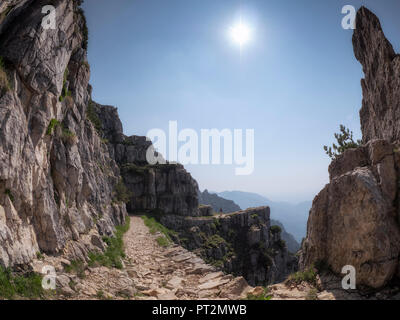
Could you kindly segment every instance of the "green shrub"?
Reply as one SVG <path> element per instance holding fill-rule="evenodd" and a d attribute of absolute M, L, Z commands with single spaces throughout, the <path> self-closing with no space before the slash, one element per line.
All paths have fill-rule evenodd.
<path fill-rule="evenodd" d="M 39 250 L 36 254 L 37 259 L 42 260 L 44 260 L 44 256 L 43 255 Z"/>
<path fill-rule="evenodd" d="M 51 119 L 47 129 L 46 134 L 47 135 L 52 136 L 57 127 L 60 127 L 62 132 L 61 137 L 64 143 L 73 144 L 77 143 L 77 138 L 76 134 L 71 131 L 67 128 L 64 128 L 63 124 L 61 123 L 56 119 Z"/>
<path fill-rule="evenodd" d="M 63 86 L 62 90 L 61 95 L 59 98 L 59 101 L 62 102 L 67 96 L 71 96 L 71 92 L 69 90 L 66 85 L 67 84 L 67 80 L 69 72 L 68 68 L 66 68 L 64 73 L 63 82 Z"/>
<path fill-rule="evenodd" d="M 207 238 L 206 242 L 204 245 L 205 247 L 210 249 L 213 248 L 217 248 L 222 244 L 226 244 L 226 243 L 225 239 L 218 235 L 219 234 L 215 234 Z"/>
<path fill-rule="evenodd" d="M 301 284 L 302 282 L 306 282 L 315 285 L 317 280 L 317 272 L 313 265 L 303 271 L 299 271 L 291 275 L 290 275 L 288 279 L 289 283 Z"/>
<path fill-rule="evenodd" d="M 125 225 L 117 226 L 114 237 L 104 237 L 103 240 L 107 245 L 107 247 L 104 253 L 91 252 L 88 256 L 89 258 L 89 266 L 94 267 L 92 266 L 101 265 L 110 268 L 115 267 L 113 268 L 122 269 L 122 258 L 125 258 L 124 246 L 123 239 L 123 235 L 129 230 L 130 224 L 130 219 L 131 218 L 127 217 Z"/>
<path fill-rule="evenodd" d="M 353 132 L 352 132 L 343 125 L 340 125 L 340 133 L 335 133 L 334 135 L 338 145 L 337 146 L 334 142 L 332 146 L 333 147 L 324 146 L 324 149 L 327 155 L 333 160 L 335 160 L 338 156 L 342 154 L 348 149 L 355 148 L 359 147 L 362 143 L 362 141 L 360 140 L 354 141 L 353 138 Z"/>
<path fill-rule="evenodd" d="M 13 275 L 10 269 L 6 269 L 0 266 L 0 298 L 5 299 L 16 299 L 20 298 L 37 299 L 43 297 L 44 293 L 42 286 L 42 278 L 39 274 L 31 273 L 23 276 L 17 275 Z"/>
<path fill-rule="evenodd" d="M 274 234 L 281 233 L 282 231 L 281 227 L 280 227 L 276 225 L 272 226 L 270 228 L 271 233 Z"/>

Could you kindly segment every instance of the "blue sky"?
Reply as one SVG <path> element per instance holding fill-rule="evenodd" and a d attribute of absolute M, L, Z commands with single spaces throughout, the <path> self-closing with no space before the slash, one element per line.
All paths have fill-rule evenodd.
<path fill-rule="evenodd" d="M 399 53 L 400 49 L 400 0 L 367 1 L 315 0 L 200 0 L 86 0 L 84 5 L 89 27 L 89 58 L 94 101 L 118 107 L 126 135 L 145 135 L 150 129 L 160 128 L 168 132 L 168 121 L 177 120 L 179 128 L 208 129 L 255 129 L 255 172 L 249 176 L 234 176 L 234 166 L 191 165 L 187 167 L 201 187 L 216 191 L 239 190 L 259 193 L 273 200 L 296 202 L 312 199 L 328 181 L 327 169 L 330 161 L 323 151 L 323 145 L 332 143 L 341 122 L 353 130 L 356 137 L 360 137 L 359 111 L 362 99 L 360 81 L 363 75 L 361 67 L 354 57 L 351 40 L 352 31 L 341 28 L 341 8 L 349 3 L 357 8 L 363 4 L 378 15 L 387 36 Z M 230 28 L 240 17 L 253 29 L 253 39 L 241 52 L 232 42 L 227 35 Z"/>

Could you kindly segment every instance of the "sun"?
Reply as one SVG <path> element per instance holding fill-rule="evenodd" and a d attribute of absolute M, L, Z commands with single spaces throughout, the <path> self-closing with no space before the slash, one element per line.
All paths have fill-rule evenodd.
<path fill-rule="evenodd" d="M 230 35 L 233 42 L 237 44 L 241 47 L 247 44 L 251 39 L 252 32 L 249 26 L 248 26 L 244 23 L 241 20 L 239 23 L 230 28 Z"/>

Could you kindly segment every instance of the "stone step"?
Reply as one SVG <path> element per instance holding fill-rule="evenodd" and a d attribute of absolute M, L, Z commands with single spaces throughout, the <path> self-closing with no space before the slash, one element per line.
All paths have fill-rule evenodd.
<path fill-rule="evenodd" d="M 208 282 L 210 280 L 217 278 L 223 277 L 224 275 L 224 273 L 220 271 L 216 272 L 215 272 L 208 274 L 200 279 L 199 280 L 200 285 L 202 283 Z"/>

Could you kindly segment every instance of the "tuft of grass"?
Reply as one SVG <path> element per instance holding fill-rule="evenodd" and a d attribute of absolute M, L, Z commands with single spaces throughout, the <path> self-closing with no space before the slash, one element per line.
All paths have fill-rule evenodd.
<path fill-rule="evenodd" d="M 272 296 L 267 293 L 269 293 L 269 289 L 268 288 L 264 288 L 264 291 L 260 294 L 258 295 L 248 294 L 246 300 L 255 300 L 264 301 L 268 301 L 272 299 Z"/>
<path fill-rule="evenodd" d="M 44 260 L 44 256 L 43 255 L 39 250 L 36 254 L 37 259 L 42 260 Z"/>
<path fill-rule="evenodd" d="M 67 96 L 71 96 L 71 92 L 69 90 L 66 85 L 69 72 L 68 68 L 66 68 L 64 73 L 63 80 L 63 86 L 61 94 L 60 98 L 59 96 L 59 101 L 62 102 Z"/>
<path fill-rule="evenodd" d="M 62 138 L 63 142 L 69 144 L 73 145 L 76 144 L 78 139 L 75 133 L 74 133 L 68 129 L 67 128 L 63 128 L 62 133 Z"/>
<path fill-rule="evenodd" d="M 104 292 L 102 290 L 98 290 L 96 294 L 96 298 L 101 300 L 105 299 Z"/>
<path fill-rule="evenodd" d="M 107 247 L 104 253 L 92 252 L 88 254 L 89 260 L 89 266 L 93 267 L 99 265 L 111 268 L 113 267 L 118 269 L 122 269 L 122 258 L 125 258 L 124 246 L 123 241 L 123 235 L 129 230 L 130 224 L 130 219 L 128 216 L 124 225 L 118 226 L 116 227 L 116 231 L 114 237 L 104 237 L 103 240 L 107 245 Z"/>
<path fill-rule="evenodd" d="M 52 135 L 57 126 L 62 126 L 62 124 L 56 119 L 51 119 L 46 132 L 46 135 Z"/>
<path fill-rule="evenodd" d="M 303 271 L 299 271 L 289 276 L 288 281 L 289 283 L 300 284 L 303 282 L 305 282 L 309 283 L 313 285 L 316 285 L 317 279 L 317 272 L 313 265 Z"/>
<path fill-rule="evenodd" d="M 164 236 L 161 236 L 156 239 L 156 240 L 159 246 L 164 247 L 166 247 L 170 245 L 170 241 Z"/>
<path fill-rule="evenodd" d="M 20 298 L 37 299 L 42 298 L 44 294 L 44 290 L 42 287 L 42 278 L 39 274 L 32 273 L 22 276 L 12 274 L 11 269 L 6 269 L 0 266 L 0 299 L 16 299 Z"/>
<path fill-rule="evenodd" d="M 61 127 L 62 131 L 61 137 L 64 143 L 70 144 L 72 145 L 76 143 L 78 138 L 77 138 L 76 134 L 71 131 L 67 128 L 64 128 L 63 124 L 56 119 L 51 119 L 47 129 L 46 134 L 47 135 L 52 136 L 57 127 Z"/>
<path fill-rule="evenodd" d="M 168 242 L 171 243 L 173 242 L 171 236 L 176 235 L 176 232 L 173 231 L 167 228 L 160 223 L 153 217 L 147 215 L 143 215 L 142 218 L 144 222 L 144 224 L 148 227 L 151 234 L 155 234 L 158 232 L 162 233 L 165 237 Z"/>

